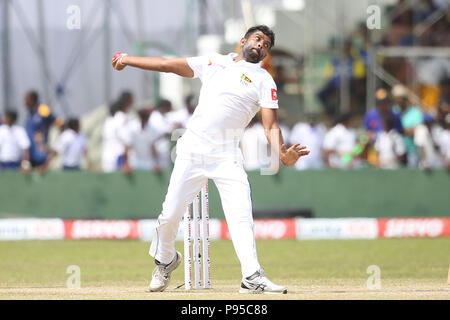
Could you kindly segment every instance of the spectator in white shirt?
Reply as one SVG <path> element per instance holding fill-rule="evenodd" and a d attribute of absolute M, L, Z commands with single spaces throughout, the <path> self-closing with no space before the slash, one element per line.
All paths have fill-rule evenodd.
<path fill-rule="evenodd" d="M 302 162 L 298 161 L 295 165 L 296 170 L 319 169 L 323 168 L 323 161 L 321 152 L 324 138 L 327 131 L 326 126 L 322 123 L 318 122 L 317 115 L 307 115 L 307 122 L 299 122 L 293 126 L 289 140 L 289 144 L 293 144 L 297 141 L 300 141 L 306 145 L 308 145 L 311 151 L 308 157 L 305 157 Z"/>
<path fill-rule="evenodd" d="M 116 101 L 111 107 L 111 116 L 105 122 L 103 129 L 103 141 L 102 164 L 102 168 L 104 172 L 112 172 L 120 170 L 126 174 L 131 174 L 132 170 L 129 164 L 128 157 L 128 153 L 131 143 L 131 139 L 129 129 L 129 123 L 128 112 L 132 107 L 134 100 L 132 94 L 128 92 L 123 92 L 117 102 Z"/>
<path fill-rule="evenodd" d="M 326 133 L 323 144 L 323 157 L 328 167 L 335 168 L 351 168 L 355 165 L 353 155 L 353 153 L 357 143 L 357 138 L 355 130 L 353 128 L 353 121 L 354 117 L 351 113 L 347 113 L 340 116 L 337 124 Z"/>
<path fill-rule="evenodd" d="M 8 110 L 4 113 L 2 121 L 4 123 L 0 125 L 0 169 L 5 170 L 16 170 L 20 168 L 23 173 L 28 173 L 31 168 L 29 157 L 30 140 L 29 139 L 24 128 L 15 124 L 17 119 L 17 112 Z"/>
<path fill-rule="evenodd" d="M 148 122 L 151 110 L 143 109 L 138 111 L 139 118 L 132 121 L 130 125 L 131 135 L 132 139 L 131 148 L 129 153 L 130 159 L 130 164 L 133 170 L 153 170 L 157 173 L 161 172 L 158 162 L 158 154 L 155 146 L 155 142 L 158 138 L 158 135 L 156 131 L 152 129 Z"/>
<path fill-rule="evenodd" d="M 41 173 L 45 172 L 53 159 L 59 154 L 62 158 L 62 166 L 63 170 L 80 170 L 83 158 L 85 158 L 88 168 L 92 168 L 88 153 L 88 146 L 87 139 L 84 134 L 80 133 L 80 124 L 78 119 L 73 118 L 68 120 L 67 127 L 60 136 L 54 149 L 52 149 L 46 161 L 39 169 Z"/>
<path fill-rule="evenodd" d="M 155 110 L 150 114 L 149 122 L 151 129 L 155 131 L 160 138 L 155 142 L 155 146 L 158 156 L 158 162 L 161 169 L 169 169 L 171 162 L 170 135 L 175 128 L 173 123 L 169 120 L 168 115 L 172 110 L 172 105 L 170 101 L 166 99 L 161 99 L 157 105 Z"/>
<path fill-rule="evenodd" d="M 439 141 L 440 152 L 442 161 L 446 169 L 450 171 L 450 113 L 448 113 L 445 117 L 445 123 L 444 121 L 445 126 L 440 138 Z"/>
<path fill-rule="evenodd" d="M 167 113 L 167 119 L 171 124 L 173 129 L 180 128 L 185 128 L 188 121 L 192 115 L 198 103 L 198 97 L 193 94 L 189 94 L 185 99 L 185 108 L 178 110 L 171 111 Z"/>
<path fill-rule="evenodd" d="M 417 125 L 414 129 L 414 134 L 413 139 L 416 146 L 418 150 L 419 160 L 419 168 L 427 171 L 433 169 L 441 168 L 442 164 L 441 160 L 439 156 L 439 152 L 440 151 L 436 150 L 435 143 L 432 138 L 431 129 L 431 125 L 434 120 L 429 114 L 425 114 L 424 119 L 424 123 Z"/>
<path fill-rule="evenodd" d="M 396 120 L 393 115 L 389 114 L 384 117 L 384 122 L 383 129 L 376 134 L 376 139 L 374 143 L 374 148 L 377 152 L 378 156 L 378 160 L 377 167 L 381 169 L 397 169 L 400 165 L 400 164 L 405 162 L 406 153 L 406 149 L 401 135 L 395 128 Z"/>

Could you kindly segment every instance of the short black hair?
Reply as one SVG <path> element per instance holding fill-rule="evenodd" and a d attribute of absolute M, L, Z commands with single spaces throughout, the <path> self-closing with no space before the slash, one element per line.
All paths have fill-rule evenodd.
<path fill-rule="evenodd" d="M 260 31 L 270 38 L 271 42 L 271 49 L 275 44 L 275 35 L 274 33 L 268 26 L 264 25 L 256 25 L 258 26 L 254 26 L 248 29 L 244 36 L 245 39 L 249 39 L 247 38 L 252 34 L 257 31 Z"/>
<path fill-rule="evenodd" d="M 133 94 L 129 91 L 123 91 L 116 102 L 116 106 L 118 109 L 123 111 L 131 102 L 133 98 Z"/>
<path fill-rule="evenodd" d="M 137 111 L 137 113 L 140 119 L 143 120 L 148 120 L 148 118 L 150 114 L 148 109 L 141 109 Z"/>
<path fill-rule="evenodd" d="M 120 110 L 119 105 L 119 104 L 117 101 L 112 103 L 109 106 L 109 112 L 111 116 L 114 116 L 116 112 Z"/>
<path fill-rule="evenodd" d="M 12 110 L 7 110 L 6 112 L 5 110 L 5 115 L 11 122 L 13 124 L 16 122 L 17 118 L 17 112 Z"/>
<path fill-rule="evenodd" d="M 39 95 L 36 90 L 31 90 L 27 92 L 27 94 L 31 100 L 35 103 L 37 103 L 39 99 Z"/>
<path fill-rule="evenodd" d="M 172 104 L 170 100 L 166 99 L 162 99 L 164 98 L 160 99 L 156 106 L 157 108 L 158 109 L 166 107 L 168 108 L 172 108 Z"/>
<path fill-rule="evenodd" d="M 389 131 L 395 128 L 396 118 L 390 113 L 383 117 L 385 129 L 387 131 Z"/>
<path fill-rule="evenodd" d="M 185 97 L 185 104 L 186 106 L 190 106 L 195 107 L 196 101 L 197 103 L 196 98 L 197 97 L 193 94 L 189 94 L 189 95 Z"/>
<path fill-rule="evenodd" d="M 347 124 L 354 116 L 355 115 L 351 112 L 346 112 L 342 114 L 341 114 L 337 117 L 336 124 Z"/>
<path fill-rule="evenodd" d="M 118 101 L 127 102 L 131 100 L 132 98 L 133 100 L 133 94 L 129 91 L 123 91 L 119 97 Z"/>
<path fill-rule="evenodd" d="M 67 123 L 67 127 L 70 129 L 75 130 L 73 131 L 78 131 L 80 128 L 79 120 L 76 118 L 70 118 Z"/>

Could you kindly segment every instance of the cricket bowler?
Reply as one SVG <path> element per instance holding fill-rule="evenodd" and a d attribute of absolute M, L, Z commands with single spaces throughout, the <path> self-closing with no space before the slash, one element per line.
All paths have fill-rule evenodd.
<path fill-rule="evenodd" d="M 286 149 L 278 123 L 277 109 L 278 105 L 276 84 L 269 73 L 261 67 L 261 63 L 274 45 L 275 37 L 273 31 L 266 26 L 260 25 L 249 28 L 240 42 L 240 52 L 225 55 L 217 54 L 187 58 L 135 57 L 122 53 L 115 54 L 111 65 L 118 71 L 130 66 L 153 71 L 173 73 L 188 78 L 199 78 L 202 83 L 198 105 L 186 126 L 186 131 L 177 142 L 177 154 L 166 195 L 151 244 L 149 253 L 155 260 L 156 265 L 150 285 L 150 291 L 157 292 L 165 290 L 169 285 L 171 273 L 179 266 L 182 260 L 181 254 L 175 250 L 175 241 L 179 224 L 187 208 L 209 179 L 213 180 L 219 192 L 224 213 L 235 250 L 241 265 L 242 279 L 239 293 L 287 293 L 286 287 L 275 284 L 268 279 L 258 261 L 255 241 L 250 187 L 246 173 L 243 167 L 243 159 L 239 144 L 240 138 L 245 128 L 258 111 L 261 110 L 262 121 L 268 141 L 282 163 L 287 166 L 293 166 L 300 157 L 308 155 L 309 151 L 298 143 Z"/>

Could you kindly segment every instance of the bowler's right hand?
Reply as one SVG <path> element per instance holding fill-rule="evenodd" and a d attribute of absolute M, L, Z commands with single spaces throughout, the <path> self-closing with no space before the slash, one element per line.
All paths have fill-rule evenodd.
<path fill-rule="evenodd" d="M 128 54 L 119 52 L 113 56 L 112 63 L 113 68 L 119 71 L 125 68 L 126 66 L 126 65 L 122 63 L 122 58 Z"/>

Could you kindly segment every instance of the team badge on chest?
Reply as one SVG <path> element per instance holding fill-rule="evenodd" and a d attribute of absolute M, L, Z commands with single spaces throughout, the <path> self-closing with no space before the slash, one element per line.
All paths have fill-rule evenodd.
<path fill-rule="evenodd" d="M 245 85 L 247 86 L 249 83 L 253 83 L 251 82 L 253 81 L 244 74 L 243 75 L 242 73 L 240 82 Z"/>

